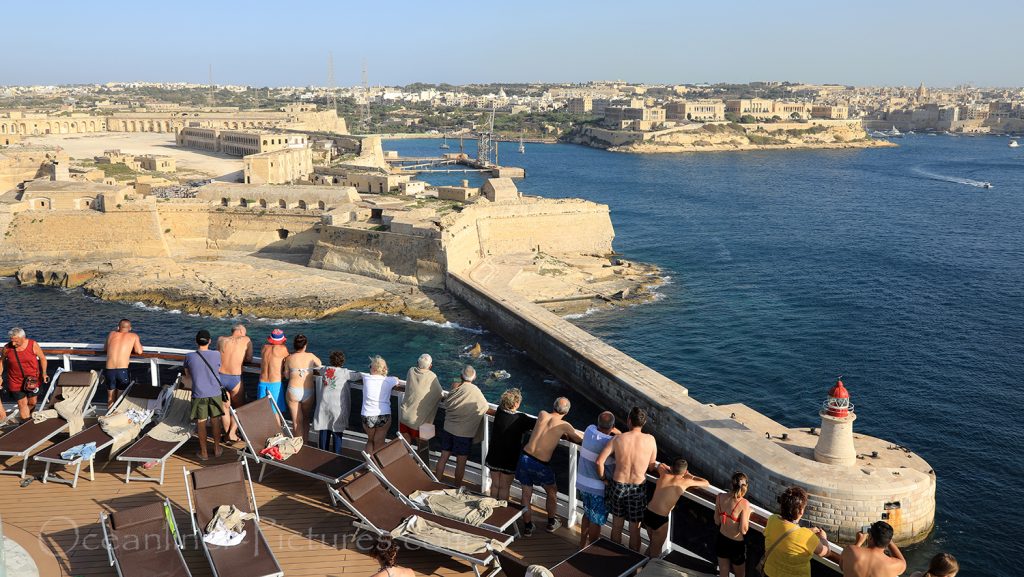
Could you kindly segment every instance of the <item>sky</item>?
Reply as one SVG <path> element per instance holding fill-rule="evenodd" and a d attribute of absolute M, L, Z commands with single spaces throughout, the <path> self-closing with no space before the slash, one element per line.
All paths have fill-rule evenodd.
<path fill-rule="evenodd" d="M 735 0 L 731 2 L 676 0 L 607 1 L 521 0 L 474 2 L 414 0 L 361 1 L 195 1 L 143 2 L 52 0 L 43 8 L 33 2 L 16 2 L 4 7 L 4 50 L 0 60 L 0 86 L 138 81 L 207 83 L 211 64 L 215 83 L 266 86 L 328 85 L 328 53 L 333 53 L 335 86 L 358 85 L 364 61 L 371 85 L 402 85 L 414 82 L 449 83 L 578 82 L 615 79 L 651 83 L 748 82 L 762 80 L 863 85 L 1024 86 L 1024 58 L 1020 58 L 1024 1 L 870 0 L 861 1 Z"/>

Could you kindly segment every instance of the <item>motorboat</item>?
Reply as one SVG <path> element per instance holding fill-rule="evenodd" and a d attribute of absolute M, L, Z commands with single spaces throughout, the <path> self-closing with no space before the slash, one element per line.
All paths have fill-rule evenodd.
<path fill-rule="evenodd" d="M 986 189 L 990 189 L 994 186 L 989 182 L 983 182 L 981 186 L 982 188 Z"/>
<path fill-rule="evenodd" d="M 1018 148 L 1019 146 L 1017 140 L 1011 140 L 1008 145 L 1010 149 L 1011 148 Z"/>

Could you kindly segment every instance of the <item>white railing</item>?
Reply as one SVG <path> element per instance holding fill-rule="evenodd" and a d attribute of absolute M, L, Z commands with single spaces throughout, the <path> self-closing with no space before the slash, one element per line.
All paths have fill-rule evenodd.
<path fill-rule="evenodd" d="M 72 361 L 101 362 L 106 360 L 103 345 L 84 343 L 47 342 L 39 343 L 47 359 L 59 360 L 65 370 L 72 370 Z M 579 445 L 562 438 L 558 445 L 568 450 L 568 475 L 567 494 L 558 493 L 558 513 L 567 520 L 567 527 L 574 528 L 579 517 L 578 504 L 575 489 L 578 471 Z M 148 364 L 151 383 L 160 387 L 159 366 L 181 366 L 184 355 L 192 351 L 187 349 L 145 346 L 143 355 L 131 357 L 130 364 Z M 487 492 L 490 487 L 489 469 L 486 464 L 490 435 L 490 427 L 484 427 L 480 463 L 467 462 L 466 477 L 471 481 L 477 480 L 483 492 Z M 717 487 L 710 486 L 698 492 L 688 491 L 683 494 L 685 498 L 701 506 L 714 510 L 716 505 L 714 499 L 725 491 Z M 343 447 L 359 451 L 365 441 L 365 433 L 347 429 Z M 772 515 L 771 511 L 751 503 L 752 517 L 749 525 L 762 534 L 765 527 L 753 519 L 753 514 L 765 519 Z M 257 356 L 252 363 L 243 367 L 243 372 L 254 374 L 260 373 Z M 816 557 L 819 562 L 840 573 L 840 567 L 831 559 Z M 544 507 L 544 492 L 535 492 L 532 505 Z M 680 551 L 691 554 L 673 544 L 670 537 L 665 544 L 665 552 Z M 489 404 L 491 411 L 486 417 L 489 423 L 493 421 L 493 413 L 499 408 L 494 404 Z M 842 554 L 843 548 L 830 542 L 830 550 L 837 555 Z M 401 385 L 391 392 L 393 397 L 400 397 L 405 390 Z M 673 534 L 673 513 L 670 512 L 668 536 Z M 348 383 L 353 389 L 362 390 L 362 384 L 358 382 Z M 394 413 L 396 422 L 400 417 L 400 403 Z M 521 491 L 514 485 L 512 491 L 521 498 Z M 610 529 L 606 524 L 602 529 L 606 534 Z M 648 480 L 655 483 L 656 478 L 649 475 Z M 624 527 L 624 534 L 628 535 L 628 527 Z M 447 396 L 449 391 L 444 391 L 443 396 Z"/>

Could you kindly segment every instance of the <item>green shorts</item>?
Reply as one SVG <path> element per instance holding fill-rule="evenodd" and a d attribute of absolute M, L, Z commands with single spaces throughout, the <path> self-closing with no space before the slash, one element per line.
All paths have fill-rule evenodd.
<path fill-rule="evenodd" d="M 205 398 L 193 398 L 191 402 L 191 419 L 200 421 L 223 416 L 225 413 L 223 407 L 222 402 L 220 397 L 209 397 Z"/>

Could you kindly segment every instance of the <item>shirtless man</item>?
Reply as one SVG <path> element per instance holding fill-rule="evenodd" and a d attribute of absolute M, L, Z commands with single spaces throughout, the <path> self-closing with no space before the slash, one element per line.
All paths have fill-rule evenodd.
<path fill-rule="evenodd" d="M 841 558 L 841 565 L 844 577 L 895 577 L 902 574 L 906 569 L 907 565 L 903 556 L 896 544 L 892 543 L 893 529 L 889 524 L 883 521 L 877 521 L 870 526 L 868 532 L 858 532 L 855 544 L 844 549 Z"/>
<path fill-rule="evenodd" d="M 276 328 L 271 332 L 261 350 L 261 370 L 257 393 L 257 398 L 271 397 L 279 410 L 283 411 L 287 409 L 287 403 L 284 389 L 282 385 L 282 372 L 284 361 L 289 354 L 286 344 L 287 340 L 282 329 Z"/>
<path fill-rule="evenodd" d="M 686 459 L 678 458 L 674 462 L 671 468 L 663 464 L 658 469 L 660 474 L 657 482 L 655 491 L 643 514 L 643 526 L 648 532 L 650 542 L 647 553 L 649 557 L 654 558 L 660 556 L 668 531 L 668 516 L 684 492 L 691 487 L 705 487 L 709 485 L 708 481 L 702 478 L 694 476 L 687 471 L 688 465 Z"/>
<path fill-rule="evenodd" d="M 639 407 L 633 407 L 628 415 L 627 424 L 628 431 L 615 437 L 607 444 L 598 457 L 596 463 L 599 477 L 604 479 L 607 486 L 606 497 L 608 508 L 613 517 L 611 536 L 612 540 L 621 544 L 624 521 L 629 521 L 630 533 L 629 547 L 640 553 L 640 525 L 646 506 L 646 474 L 657 468 L 656 454 L 657 450 L 655 438 L 651 435 L 642 432 L 642 428 L 647 422 L 647 413 Z M 615 458 L 615 468 L 610 480 L 605 477 L 605 463 L 613 454 Z"/>
<path fill-rule="evenodd" d="M 538 416 L 530 438 L 523 450 L 516 468 L 515 479 L 521 483 L 524 526 L 524 536 L 531 536 L 534 530 L 531 503 L 534 484 L 542 486 L 546 493 L 546 509 L 548 520 L 546 531 L 552 533 L 562 525 L 557 516 L 557 490 L 554 473 L 548 463 L 560 439 L 564 436 L 576 443 L 582 442 L 582 436 L 571 424 L 563 419 L 570 409 L 570 401 L 562 396 L 554 401 L 553 412 L 541 411 Z"/>
<path fill-rule="evenodd" d="M 246 329 L 243 324 L 239 323 L 233 326 L 231 335 L 218 337 L 218 349 L 221 354 L 222 362 L 220 369 L 220 379 L 222 387 L 229 392 L 229 398 L 225 405 L 222 420 L 224 430 L 227 436 L 227 441 L 232 443 L 240 441 L 237 435 L 237 425 L 230 416 L 229 407 L 233 405 L 238 407 L 245 403 L 241 378 L 243 364 L 253 360 L 253 346 L 251 340 L 246 334 Z"/>
<path fill-rule="evenodd" d="M 112 406 L 121 392 L 126 388 L 130 381 L 129 370 L 129 360 L 132 355 L 141 355 L 143 350 L 139 336 L 131 331 L 131 322 L 127 319 L 121 319 L 116 330 L 110 332 L 107 337 L 105 347 L 107 358 L 104 373 L 108 391 L 108 407 Z"/>

